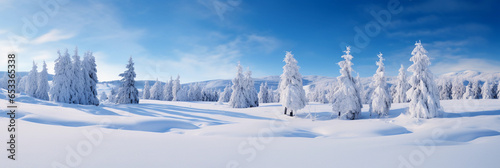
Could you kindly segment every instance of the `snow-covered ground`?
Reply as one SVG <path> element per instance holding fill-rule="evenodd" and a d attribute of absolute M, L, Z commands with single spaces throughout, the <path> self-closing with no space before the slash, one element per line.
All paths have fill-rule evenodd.
<path fill-rule="evenodd" d="M 104 104 L 97 106 L 71 105 L 38 100 L 22 95 L 17 99 L 19 108 L 18 116 L 18 148 L 16 161 L 8 160 L 6 151 L 8 138 L 7 129 L 8 121 L 5 106 L 1 106 L 0 125 L 4 127 L 0 129 L 2 147 L 0 167 L 86 167 L 224 167 L 352 167 L 498 167 L 500 152 L 500 100 L 459 100 L 441 101 L 445 114 L 440 118 L 422 120 L 410 118 L 404 114 L 407 104 L 393 104 L 388 117 L 377 119 L 369 117 L 368 106 L 364 106 L 361 119 L 352 121 L 332 119 L 330 105 L 313 103 L 308 105 L 293 118 L 282 115 L 282 106 L 276 103 L 263 104 L 258 108 L 236 109 L 210 102 L 173 102 L 149 100 L 143 100 L 137 105 L 126 105 Z M 0 104 L 6 104 L 5 90 L 1 90 Z"/>

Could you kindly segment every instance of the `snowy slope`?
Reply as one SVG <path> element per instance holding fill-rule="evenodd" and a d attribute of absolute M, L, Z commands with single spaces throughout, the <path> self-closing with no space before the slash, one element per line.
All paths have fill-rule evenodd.
<path fill-rule="evenodd" d="M 413 167 L 497 167 L 500 151 L 500 100 L 464 100 L 442 101 L 445 113 L 441 118 L 422 120 L 410 118 L 404 114 L 407 104 L 394 104 L 386 118 L 370 119 L 367 106 L 363 108 L 361 119 L 352 121 L 332 119 L 330 105 L 311 103 L 294 118 L 283 116 L 281 106 L 275 103 L 263 104 L 258 108 L 236 109 L 230 108 L 226 105 L 202 102 L 173 102 L 149 100 L 142 100 L 138 105 L 125 105 L 105 104 L 97 106 L 72 105 L 43 101 L 22 95 L 18 99 L 19 152 L 17 161 L 8 161 L 5 156 L 0 159 L 3 167 L 54 167 L 59 164 L 69 167 L 131 167 L 229 167 L 234 164 L 240 167 L 290 167 L 396 167 L 409 164 Z M 0 129 L 0 140 L 6 142 L 6 129 Z M 8 120 L 4 114 L 0 116 L 0 125 L 7 125 Z M 6 104 L 5 90 L 1 90 L 0 103 Z M 5 114 L 6 110 L 5 106 L 0 106 L 0 110 Z"/>

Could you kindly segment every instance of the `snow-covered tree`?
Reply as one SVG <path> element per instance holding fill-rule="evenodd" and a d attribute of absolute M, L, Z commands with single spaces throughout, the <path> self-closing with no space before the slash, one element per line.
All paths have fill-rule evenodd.
<path fill-rule="evenodd" d="M 465 91 L 465 87 L 463 83 L 463 81 L 458 78 L 455 78 L 452 85 L 452 99 L 457 100 L 462 99 L 463 96 Z"/>
<path fill-rule="evenodd" d="M 232 90 L 230 86 L 229 85 L 225 87 L 223 91 L 223 92 L 220 93 L 218 102 L 229 102 L 229 101 L 231 97 Z"/>
<path fill-rule="evenodd" d="M 170 79 L 164 86 L 163 91 L 163 100 L 170 101 L 172 101 L 173 97 L 173 93 L 172 90 L 174 81 L 173 80 L 171 76 Z"/>
<path fill-rule="evenodd" d="M 378 115 L 379 117 L 388 115 L 389 110 L 391 106 L 391 98 L 389 93 L 388 93 L 385 75 L 385 71 L 383 61 L 384 60 L 381 53 L 378 54 L 379 60 L 379 61 L 375 63 L 378 65 L 378 69 L 373 77 L 373 85 L 374 91 L 372 95 L 372 100 L 369 105 L 370 105 L 370 116 Z"/>
<path fill-rule="evenodd" d="M 0 87 L 6 89 L 7 89 L 8 85 L 9 76 L 8 78 L 7 74 L 9 73 L 4 73 L 2 77 L 1 79 L 0 77 Z M 16 84 L 20 81 L 15 81 L 15 85 Z M 20 75 L 16 74 L 16 78 Z M 18 87 L 15 88 L 18 89 Z"/>
<path fill-rule="evenodd" d="M 497 98 L 500 99 L 500 82 L 497 86 Z"/>
<path fill-rule="evenodd" d="M 112 103 L 117 103 L 117 97 L 118 91 L 116 90 L 119 90 L 115 87 L 113 87 L 110 92 L 109 96 L 108 97 L 108 101 Z"/>
<path fill-rule="evenodd" d="M 26 83 L 28 83 L 28 75 L 23 76 L 20 80 L 19 79 L 18 86 L 15 88 L 18 88 L 19 92 L 26 92 Z"/>
<path fill-rule="evenodd" d="M 73 61 L 71 70 L 72 72 L 72 77 L 70 78 L 71 84 L 71 99 L 70 103 L 75 104 L 86 104 L 84 89 L 84 79 L 82 71 L 82 64 L 80 58 L 78 54 L 78 48 L 75 48 L 75 51 L 73 57 Z"/>
<path fill-rule="evenodd" d="M 131 56 L 128 62 L 129 62 L 126 67 L 128 69 L 123 73 L 119 75 L 122 77 L 121 82 L 122 83 L 117 96 L 117 103 L 122 104 L 138 104 L 139 102 L 138 90 L 135 86 L 135 80 L 136 74 L 133 66 L 134 64 Z"/>
<path fill-rule="evenodd" d="M 250 107 L 257 107 L 259 106 L 258 93 L 255 88 L 254 81 L 252 77 L 251 78 L 252 72 L 249 70 L 246 71 L 245 76 L 244 84 L 246 84 L 245 89 L 244 87 L 245 91 L 244 94 Z"/>
<path fill-rule="evenodd" d="M 149 83 L 149 81 L 145 81 L 144 87 L 143 90 L 143 99 L 150 99 L 150 88 L 151 90 Z"/>
<path fill-rule="evenodd" d="M 33 60 L 33 65 L 32 69 L 29 73 L 28 76 L 28 80 L 26 84 L 26 94 L 30 96 L 35 97 L 37 91 L 38 85 L 38 76 L 37 67 L 34 61 Z"/>
<path fill-rule="evenodd" d="M 109 99 L 108 98 L 108 97 L 106 93 L 104 92 L 103 91 L 100 95 L 100 101 L 103 102 Z"/>
<path fill-rule="evenodd" d="M 178 75 L 176 79 L 173 83 L 172 90 L 173 97 L 172 101 L 181 101 L 181 100 L 179 96 L 179 92 L 181 88 L 180 80 L 180 76 Z"/>
<path fill-rule="evenodd" d="M 440 98 L 440 100 L 450 100 L 452 95 L 452 85 L 451 81 L 450 81 L 446 79 L 439 79 L 438 82 L 438 89 L 440 93 L 439 92 Z"/>
<path fill-rule="evenodd" d="M 189 87 L 188 93 L 188 97 L 189 101 L 202 101 L 202 90 L 199 84 L 197 83 L 193 84 Z"/>
<path fill-rule="evenodd" d="M 302 77 L 299 71 L 300 67 L 298 65 L 298 60 L 294 59 L 294 55 L 290 52 L 286 52 L 284 60 L 285 64 L 283 67 L 283 72 L 280 77 L 279 89 L 280 95 L 280 102 L 284 108 L 284 114 L 287 114 L 287 110 L 290 110 L 290 116 L 294 115 L 293 113 L 305 107 L 307 101 L 305 91 L 303 88 L 303 84 Z"/>
<path fill-rule="evenodd" d="M 401 67 L 399 70 L 399 74 L 397 79 L 397 83 L 395 87 L 395 94 L 393 100 L 394 103 L 404 103 L 408 102 L 408 99 L 406 93 L 407 92 L 409 88 L 409 84 L 407 82 L 406 70 L 402 64 Z"/>
<path fill-rule="evenodd" d="M 94 57 L 92 52 L 89 51 L 84 54 L 84 58 L 82 64 L 82 72 L 84 81 L 84 102 L 81 104 L 95 105 L 99 105 L 99 102 L 97 88 L 98 79 L 97 76 L 97 66 L 95 62 L 95 57 Z"/>
<path fill-rule="evenodd" d="M 39 75 L 38 78 L 38 88 L 37 88 L 35 97 L 44 100 L 49 100 L 49 96 L 48 94 L 50 87 L 48 81 L 48 77 L 47 66 L 44 60 L 42 70 Z"/>
<path fill-rule="evenodd" d="M 352 68 L 353 63 L 350 61 L 354 58 L 350 53 L 350 46 L 346 47 L 345 55 L 342 56 L 345 60 L 338 63 L 341 69 L 340 70 L 341 75 L 337 78 L 339 87 L 335 91 L 332 97 L 332 109 L 335 114 L 338 114 L 339 119 L 348 119 L 353 120 L 359 117 L 361 111 L 362 105 L 359 88 L 357 86 L 357 80 L 353 76 L 354 71 Z"/>
<path fill-rule="evenodd" d="M 495 96 L 493 96 L 494 94 L 492 89 L 488 81 L 485 81 L 485 82 L 482 87 L 481 92 L 482 90 L 482 98 L 485 99 L 491 99 Z"/>
<path fill-rule="evenodd" d="M 161 82 L 157 79 L 155 83 L 151 88 L 150 92 L 151 96 L 150 94 L 150 99 L 156 100 L 160 100 L 164 97 L 162 96 L 163 94 L 163 87 Z"/>
<path fill-rule="evenodd" d="M 430 62 L 429 58 L 426 54 L 427 52 L 422 46 L 421 42 L 416 42 L 416 46 L 412 52 L 412 57 L 409 59 L 414 63 L 407 69 L 414 74 L 409 81 L 411 87 L 407 94 L 410 100 L 408 112 L 410 116 L 418 118 L 425 118 L 427 119 L 437 117 L 441 114 L 440 107 L 439 92 L 435 83 L 433 75 L 429 68 Z"/>
<path fill-rule="evenodd" d="M 56 58 L 55 64 L 54 71 L 55 69 L 55 74 L 53 78 L 53 82 L 50 93 L 51 95 L 51 100 L 58 102 L 69 103 L 70 103 L 72 91 L 71 90 L 71 79 L 74 75 L 72 70 L 71 59 L 67 49 L 64 54 L 63 56 L 58 50 L 58 54 L 59 56 L 57 60 Z"/>
<path fill-rule="evenodd" d="M 258 95 L 259 103 L 269 103 L 268 97 L 269 99 L 268 93 L 268 89 L 267 82 L 265 83 L 261 83 Z"/>
<path fill-rule="evenodd" d="M 475 95 L 474 95 L 472 87 L 473 87 L 472 84 L 473 86 L 472 82 L 469 82 L 467 86 L 466 85 L 465 93 L 463 95 L 463 99 L 474 99 Z"/>
<path fill-rule="evenodd" d="M 246 96 L 244 95 L 246 90 L 245 87 L 246 87 L 245 83 L 245 79 L 244 77 L 242 68 L 240 64 L 238 64 L 237 69 L 237 73 L 236 77 L 232 80 L 233 85 L 232 86 L 232 92 L 231 97 L 229 102 L 229 106 L 235 108 L 246 108 L 250 106 L 247 101 Z"/>
<path fill-rule="evenodd" d="M 478 80 L 475 80 L 473 83 L 471 92 L 473 97 L 473 99 L 480 99 L 481 97 L 481 88 Z"/>

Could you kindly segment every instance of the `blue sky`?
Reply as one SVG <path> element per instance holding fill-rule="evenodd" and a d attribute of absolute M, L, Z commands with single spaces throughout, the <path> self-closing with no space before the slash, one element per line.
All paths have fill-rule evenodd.
<path fill-rule="evenodd" d="M 300 70 L 303 75 L 318 75 L 335 77 L 339 75 L 337 62 L 341 61 L 343 47 L 346 43 L 356 49 L 353 53 L 354 69 L 363 77 L 372 76 L 376 69 L 377 53 L 384 53 L 387 75 L 396 76 L 400 65 L 409 66 L 410 53 L 416 40 L 421 40 L 432 60 L 432 70 L 437 75 L 453 71 L 472 70 L 487 72 L 500 72 L 500 30 L 500 12 L 495 9 L 500 3 L 492 0 L 479 2 L 447 0 L 410 0 L 354 1 L 342 0 L 338 1 L 260 0 L 171 0 L 167 1 L 87 0 L 79 1 L 57 0 L 42 0 L 38 3 L 26 0 L 0 0 L 0 51 L 5 54 L 14 49 L 19 55 L 19 70 L 28 71 L 33 60 L 40 65 L 43 60 L 47 61 L 51 74 L 58 49 L 69 49 L 71 53 L 77 45 L 82 56 L 85 50 L 92 50 L 97 60 L 99 80 L 103 81 L 119 79 L 118 74 L 123 72 L 129 56 L 134 57 L 138 79 L 156 79 L 165 80 L 172 76 L 180 75 L 182 83 L 187 82 L 215 79 L 228 79 L 234 76 L 237 62 L 253 71 L 253 77 L 260 77 L 281 74 L 285 51 L 291 51 L 299 62 Z M 372 13 L 389 13 L 390 19 L 383 15 L 381 23 Z M 45 4 L 56 3 L 57 9 L 52 5 L 46 10 Z M 30 23 L 35 30 L 26 28 Z M 360 41 L 362 34 L 367 37 Z M 2 57 L 2 67 L 6 58 Z"/>

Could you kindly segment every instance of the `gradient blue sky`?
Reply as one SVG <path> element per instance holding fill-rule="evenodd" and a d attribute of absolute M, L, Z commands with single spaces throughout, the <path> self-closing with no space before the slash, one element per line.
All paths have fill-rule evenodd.
<path fill-rule="evenodd" d="M 376 69 L 377 53 L 384 53 L 387 75 L 396 76 L 400 65 L 409 66 L 410 53 L 416 40 L 421 40 L 432 60 L 432 70 L 437 75 L 453 71 L 472 70 L 487 72 L 500 72 L 500 13 L 496 8 L 500 5 L 499 1 L 411 0 L 354 1 L 344 0 L 337 1 L 261 0 L 184 0 L 150 1 L 110 0 L 57 1 L 60 8 L 49 15 L 38 1 L 18 0 L 0 0 L 0 52 L 5 54 L 14 49 L 19 55 L 19 70 L 28 71 L 34 59 L 40 66 L 42 61 L 46 60 L 52 73 L 57 50 L 69 49 L 71 53 L 77 45 L 82 56 L 84 51 L 92 50 L 97 60 L 98 76 L 101 81 L 119 79 L 118 74 L 123 72 L 129 56 L 134 57 L 138 79 L 156 79 L 165 80 L 171 76 L 180 75 L 183 83 L 188 82 L 215 79 L 228 79 L 234 76 L 237 62 L 253 71 L 253 77 L 259 77 L 281 74 L 285 51 L 292 51 L 299 63 L 301 74 L 308 75 L 339 76 L 337 61 L 341 61 L 342 50 L 341 45 L 348 44 L 359 49 L 353 52 L 354 69 L 363 77 L 372 76 Z M 398 3 L 402 11 L 390 15 L 390 22 L 386 25 L 379 25 L 381 31 L 373 33 L 364 44 L 355 42 L 356 27 L 365 32 L 365 27 L 377 22 L 370 12 L 388 11 L 388 3 Z M 24 19 L 34 24 L 36 31 L 23 35 L 26 26 Z M 11 40 L 14 35 L 22 37 L 26 40 L 12 45 Z M 33 21 L 34 16 L 39 20 L 37 26 Z M 56 0 L 41 0 L 42 4 Z M 5 67 L 5 57 L 1 65 Z"/>

